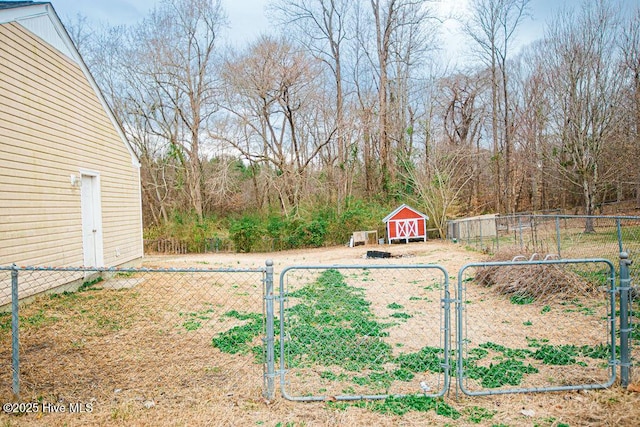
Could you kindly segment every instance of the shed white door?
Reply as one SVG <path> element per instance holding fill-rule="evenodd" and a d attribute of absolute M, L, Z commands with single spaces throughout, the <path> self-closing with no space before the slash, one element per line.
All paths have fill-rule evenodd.
<path fill-rule="evenodd" d="M 411 219 L 409 220 L 399 220 L 396 225 L 397 229 L 396 228 L 398 238 L 403 238 L 414 237 L 418 235 L 418 223 L 417 219 Z"/>
<path fill-rule="evenodd" d="M 99 181 L 99 176 L 86 175 L 82 174 L 81 199 L 82 228 L 83 244 L 83 264 L 86 266 L 102 266 L 103 262 L 103 247 L 101 221 L 102 223 Z"/>

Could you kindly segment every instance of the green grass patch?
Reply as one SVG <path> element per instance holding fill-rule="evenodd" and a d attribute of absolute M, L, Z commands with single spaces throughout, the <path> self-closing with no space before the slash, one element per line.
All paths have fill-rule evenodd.
<path fill-rule="evenodd" d="M 341 273 L 336 270 L 327 270 L 322 273 L 315 282 L 288 294 L 288 298 L 297 302 L 286 310 L 288 335 L 292 338 L 284 344 L 290 367 L 300 367 L 318 365 L 329 366 L 336 365 L 352 371 L 361 371 L 365 369 L 381 370 L 383 365 L 391 360 L 391 346 L 380 339 L 389 334 L 383 330 L 392 325 L 377 322 L 370 308 L 370 303 L 363 298 L 364 290 L 346 285 Z"/>
<path fill-rule="evenodd" d="M 498 388 L 506 385 L 515 386 L 520 385 L 525 375 L 529 374 L 538 373 L 538 369 L 527 361 L 542 363 L 549 365 L 572 365 L 587 366 L 586 362 L 579 360 L 580 357 L 585 358 L 609 360 L 611 350 L 608 345 L 602 344 L 594 346 L 550 345 L 546 339 L 527 338 L 529 348 L 510 348 L 490 342 L 481 344 L 477 347 L 470 349 L 463 362 L 465 375 L 469 378 L 479 381 L 484 388 Z M 477 363 L 491 356 L 491 363 Z"/>
<path fill-rule="evenodd" d="M 405 313 L 401 312 L 391 313 L 390 317 L 395 318 L 401 319 L 405 319 L 405 320 L 413 317 L 412 315 Z"/>
<path fill-rule="evenodd" d="M 224 317 L 229 317 L 248 322 L 243 325 L 236 326 L 225 332 L 219 334 L 212 339 L 212 345 L 225 353 L 234 354 L 245 354 L 251 352 L 256 353 L 256 350 L 250 346 L 251 342 L 263 332 L 263 315 L 255 313 L 241 313 L 235 310 L 224 313 Z"/>
<path fill-rule="evenodd" d="M 532 304 L 535 300 L 536 299 L 532 296 L 523 294 L 517 294 L 510 297 L 510 301 L 512 304 L 519 305 L 525 305 Z"/>
<path fill-rule="evenodd" d="M 463 409 L 462 413 L 463 413 L 466 419 L 475 424 L 483 423 L 483 421 L 492 419 L 497 412 L 497 411 L 475 406 Z"/>
<path fill-rule="evenodd" d="M 426 412 L 433 411 L 437 414 L 443 416 L 456 420 L 461 417 L 461 413 L 453 407 L 444 402 L 442 399 L 430 398 L 422 396 L 408 396 L 404 397 L 390 397 L 384 400 L 360 401 L 349 404 L 331 404 L 328 406 L 344 409 L 350 406 L 361 408 L 388 415 L 402 416 L 409 412 Z"/>
<path fill-rule="evenodd" d="M 200 329 L 202 326 L 202 321 L 207 321 L 211 319 L 210 315 L 214 312 L 213 308 L 208 308 L 195 312 L 183 313 L 179 313 L 179 316 L 184 317 L 186 320 L 180 325 L 188 331 L 194 331 Z"/>

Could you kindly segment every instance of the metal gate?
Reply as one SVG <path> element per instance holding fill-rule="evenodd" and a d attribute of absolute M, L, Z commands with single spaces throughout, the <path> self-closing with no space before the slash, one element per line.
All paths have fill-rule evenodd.
<path fill-rule="evenodd" d="M 449 388 L 450 338 L 450 306 L 448 274 L 444 268 L 437 265 L 354 265 L 350 266 L 303 266 L 286 268 L 280 275 L 279 295 L 274 298 L 279 301 L 279 339 L 275 346 L 280 367 L 279 374 L 282 395 L 287 399 L 303 401 L 372 399 L 418 394 L 433 397 L 442 396 Z"/>
<path fill-rule="evenodd" d="M 614 265 L 604 258 L 578 260 L 537 260 L 509 262 L 472 263 L 461 268 L 458 277 L 457 300 L 457 365 L 456 374 L 460 390 L 469 395 L 483 395 L 508 393 L 606 388 L 614 383 L 616 375 L 616 329 L 615 325 L 616 289 Z"/>

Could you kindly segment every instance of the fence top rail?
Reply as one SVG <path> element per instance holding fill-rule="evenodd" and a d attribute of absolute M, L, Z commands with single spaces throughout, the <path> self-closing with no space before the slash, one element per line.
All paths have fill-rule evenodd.
<path fill-rule="evenodd" d="M 482 221 L 491 221 L 512 218 L 529 218 L 533 217 L 542 218 L 577 219 L 589 219 L 587 218 L 596 219 L 631 220 L 640 220 L 640 216 L 630 216 L 598 215 L 577 215 L 555 214 L 523 214 L 501 215 L 497 214 L 495 217 L 489 218 L 464 218 L 448 220 L 447 223 L 464 222 L 469 221 L 473 222 Z"/>
<path fill-rule="evenodd" d="M 73 272 L 95 272 L 118 273 L 136 273 L 140 272 L 159 273 L 262 273 L 266 272 L 266 267 L 237 269 L 231 268 L 147 268 L 143 267 L 137 268 L 98 267 L 89 267 L 85 266 L 79 267 L 65 267 L 43 266 L 18 266 L 14 264 L 10 266 L 0 266 L 0 271 L 50 271 Z"/>
<path fill-rule="evenodd" d="M 636 220 L 640 220 L 640 216 L 629 216 L 607 215 L 577 215 L 555 214 L 514 214 L 512 215 L 508 215 L 496 216 L 497 219 L 501 218 L 518 217 L 534 217 L 570 219 L 589 219 L 587 218 L 596 219 L 615 219 Z"/>
<path fill-rule="evenodd" d="M 533 265 L 556 264 L 568 264 L 591 263 L 605 263 L 613 269 L 615 269 L 614 265 L 610 260 L 603 258 L 584 258 L 582 259 L 552 259 L 532 260 L 532 259 L 520 261 L 517 260 L 505 261 L 476 262 L 465 264 L 460 270 L 472 267 L 499 266 L 512 266 Z"/>

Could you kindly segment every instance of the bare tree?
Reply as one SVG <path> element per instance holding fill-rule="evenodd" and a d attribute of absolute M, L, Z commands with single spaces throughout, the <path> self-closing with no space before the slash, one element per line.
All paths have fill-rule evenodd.
<path fill-rule="evenodd" d="M 272 6 L 273 13 L 283 26 L 287 27 L 287 32 L 304 46 L 316 58 L 323 62 L 330 71 L 333 78 L 335 97 L 336 148 L 334 156 L 329 154 L 328 163 L 330 167 L 330 172 L 335 175 L 335 184 L 330 186 L 332 191 L 336 190 L 338 210 L 340 209 L 343 201 L 350 191 L 348 185 L 350 181 L 348 163 L 349 143 L 348 136 L 350 132 L 347 127 L 343 70 L 344 66 L 343 53 L 348 37 L 354 37 L 350 25 L 353 12 L 353 2 L 349 0 L 280 0 Z M 328 153 L 334 152 L 329 149 Z"/>
<path fill-rule="evenodd" d="M 630 91 L 632 101 L 631 106 L 633 117 L 630 121 L 632 153 L 635 152 L 635 160 L 640 156 L 640 7 L 638 7 L 631 16 L 624 28 L 620 43 L 623 55 L 623 66 L 629 80 Z M 634 167 L 635 171 L 636 191 L 636 204 L 640 209 L 640 168 Z"/>
<path fill-rule="evenodd" d="M 478 45 L 481 59 L 489 69 L 491 77 L 491 120 L 493 148 L 497 189 L 496 196 L 496 211 L 512 212 L 513 206 L 512 199 L 513 195 L 512 186 L 513 119 L 511 115 L 511 108 L 509 94 L 509 76 L 507 64 L 517 29 L 526 16 L 529 0 L 472 0 L 470 19 L 465 25 L 465 30 Z M 500 164 L 504 159 L 504 170 Z"/>
<path fill-rule="evenodd" d="M 481 189 L 480 178 L 480 172 L 483 167 L 481 162 L 485 157 L 481 154 L 480 139 L 480 133 L 483 122 L 484 108 L 480 99 L 484 84 L 484 80 L 478 75 L 457 74 L 447 78 L 442 79 L 439 86 L 440 93 L 443 129 L 445 139 L 452 148 L 452 152 L 460 152 L 461 148 L 476 155 L 458 156 L 459 160 L 465 162 L 464 168 L 460 168 L 459 172 L 469 176 L 470 189 L 462 188 L 463 194 L 467 195 L 466 199 L 468 210 L 480 205 L 480 193 Z"/>
<path fill-rule="evenodd" d="M 367 26 L 368 22 L 364 18 L 359 21 L 358 37 L 365 54 L 371 65 L 377 93 L 377 127 L 375 137 L 379 148 L 380 176 L 380 186 L 384 194 L 389 194 L 396 173 L 395 156 L 396 152 L 393 145 L 392 118 L 393 108 L 399 105 L 406 105 L 409 76 L 421 52 L 426 50 L 423 27 L 431 17 L 426 0 L 370 0 L 371 26 Z M 409 127 L 406 123 L 399 124 L 401 137 L 396 134 L 396 141 L 404 137 L 403 132 Z M 371 35 L 375 43 L 372 47 L 368 39 Z"/>
<path fill-rule="evenodd" d="M 580 11 L 566 10 L 558 16 L 551 26 L 547 36 L 548 50 L 546 56 L 548 73 L 547 77 L 553 103 L 552 118 L 560 140 L 557 164 L 566 177 L 581 189 L 586 215 L 595 214 L 597 193 L 604 177 L 603 156 L 616 128 L 616 123 L 621 97 L 622 77 L 617 65 L 615 49 L 618 27 L 611 5 L 602 0 L 585 3 Z M 584 232 L 594 232 L 592 218 L 587 218 Z"/>
<path fill-rule="evenodd" d="M 438 229 L 441 237 L 446 236 L 446 223 L 449 218 L 454 217 L 461 211 L 460 198 L 461 193 L 473 176 L 465 171 L 469 156 L 472 154 L 466 146 L 453 147 L 446 144 L 439 144 L 432 148 L 429 157 L 423 160 L 421 167 L 408 171 L 410 180 L 414 183 L 416 190 L 416 202 L 419 206 L 423 206 L 426 213 Z"/>
<path fill-rule="evenodd" d="M 228 138 L 228 132 L 215 131 L 214 137 L 231 145 L 250 161 L 260 163 L 272 169 L 272 187 L 278 194 L 281 210 L 285 215 L 296 211 L 303 196 L 308 171 L 321 150 L 333 139 L 336 127 L 331 118 L 324 115 L 318 107 L 327 101 L 323 98 L 321 74 L 316 60 L 296 49 L 286 40 L 263 37 L 249 47 L 248 52 L 227 61 L 222 69 L 222 77 L 226 83 L 225 108 L 229 115 L 224 121 L 232 120 L 243 138 Z"/>
<path fill-rule="evenodd" d="M 216 86 L 212 69 L 216 36 L 219 28 L 226 19 L 219 0 L 164 0 L 134 32 L 132 41 L 134 48 L 129 70 L 137 74 L 137 82 L 131 82 L 133 87 L 138 86 L 139 90 L 133 89 L 128 100 L 144 99 L 144 104 L 135 105 L 131 113 L 143 115 L 148 124 L 150 131 L 167 144 L 167 152 L 172 154 L 184 168 L 189 205 L 199 219 L 203 218 L 202 146 L 206 128 L 216 108 Z"/>

